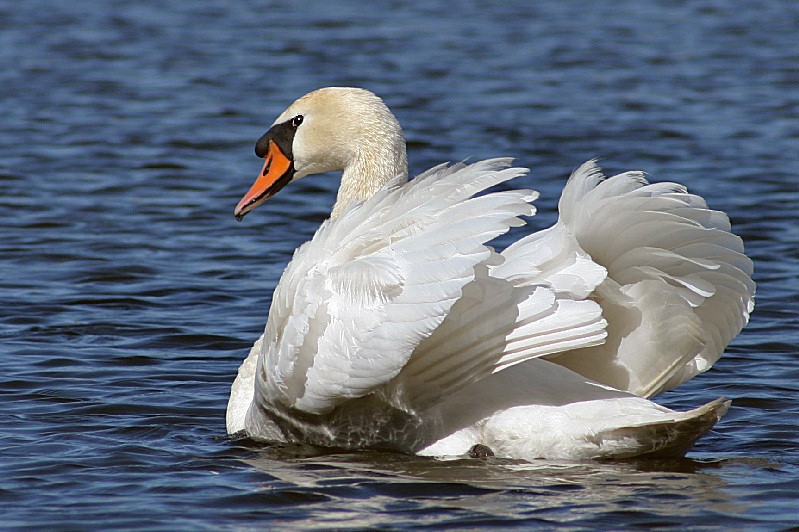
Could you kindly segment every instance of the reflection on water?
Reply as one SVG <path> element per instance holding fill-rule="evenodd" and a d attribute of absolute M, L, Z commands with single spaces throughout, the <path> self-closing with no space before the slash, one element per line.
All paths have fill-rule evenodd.
<path fill-rule="evenodd" d="M 544 461 L 528 462 L 494 458 L 446 460 L 379 452 L 345 452 L 298 445 L 282 444 L 265 447 L 250 447 L 254 455 L 242 461 L 275 479 L 257 490 L 265 501 L 295 497 L 304 501 L 303 506 L 309 514 L 306 525 L 317 523 L 320 515 L 330 515 L 342 525 L 370 527 L 385 523 L 387 511 L 402 519 L 421 519 L 428 524 L 445 524 L 455 516 L 478 515 L 494 524 L 538 521 L 542 523 L 624 522 L 630 525 L 678 525 L 699 514 L 742 514 L 749 506 L 735 499 L 724 476 L 740 467 L 762 469 L 772 466 L 767 460 L 709 460 L 677 459 L 621 462 L 563 463 Z"/>

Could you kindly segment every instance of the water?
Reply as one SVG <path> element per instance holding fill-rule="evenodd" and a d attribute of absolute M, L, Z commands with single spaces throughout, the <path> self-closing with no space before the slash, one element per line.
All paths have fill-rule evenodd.
<path fill-rule="evenodd" d="M 307 3 L 136 1 L 26 2 L 0 2 L 0 390 L 0 525 L 4 528 L 149 528 L 153 529 L 367 527 L 406 528 L 424 524 L 462 528 L 569 524 L 574 528 L 666 526 L 776 528 L 799 524 L 799 360 L 799 229 L 799 7 L 791 2 L 479 2 Z M 588 464 L 526 463 L 495 459 L 444 461 L 380 453 L 338 453 L 293 446 L 264 446 L 225 437 L 224 412 L 230 383 L 249 346 L 263 329 L 272 290 L 295 247 L 310 237 L 333 203 L 336 180 L 322 175 L 293 184 L 238 224 L 231 210 L 261 169 L 252 146 L 278 113 L 301 94 L 324 85 L 359 85 L 381 93 L 406 129 L 412 174 L 444 161 L 512 154 L 533 171 L 518 183 L 542 192 L 535 228 L 554 221 L 554 205 L 569 170 L 598 155 L 609 172 L 644 168 L 656 178 L 680 181 L 729 214 L 756 265 L 757 307 L 750 324 L 711 371 L 658 399 L 668 406 L 685 409 L 724 395 L 735 400 L 729 413 L 682 461 Z"/>

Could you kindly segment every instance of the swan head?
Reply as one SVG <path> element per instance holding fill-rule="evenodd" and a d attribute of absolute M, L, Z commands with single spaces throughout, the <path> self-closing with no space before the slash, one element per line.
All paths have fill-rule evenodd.
<path fill-rule="evenodd" d="M 388 181 L 395 178 L 407 179 L 407 164 L 405 143 L 399 123 L 381 99 L 367 90 L 358 88 L 329 87 L 314 91 L 300 98 L 278 117 L 270 128 L 257 142 L 255 147 L 256 155 L 265 159 L 262 171 L 252 186 L 235 208 L 234 214 L 239 219 L 269 198 L 290 182 L 308 175 L 332 171 L 343 171 L 342 180 L 333 216 L 351 200 L 366 200 Z"/>

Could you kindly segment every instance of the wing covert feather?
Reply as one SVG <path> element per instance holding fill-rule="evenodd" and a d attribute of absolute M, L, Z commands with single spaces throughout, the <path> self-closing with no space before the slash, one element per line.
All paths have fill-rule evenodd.
<path fill-rule="evenodd" d="M 535 213 L 530 203 L 537 195 L 531 191 L 496 192 L 473 197 L 484 189 L 524 173 L 525 169 L 507 168 L 510 160 L 496 159 L 468 165 L 440 166 L 400 187 L 390 183 L 367 202 L 347 206 L 337 219 L 324 222 L 312 240 L 299 248 L 276 288 L 267 326 L 256 386 L 271 399 L 311 414 L 325 414 L 347 399 L 367 395 L 395 377 L 407 362 L 416 346 L 440 325 L 475 274 L 475 266 L 488 259 L 492 251 L 484 244 L 520 222 L 518 216 Z"/>

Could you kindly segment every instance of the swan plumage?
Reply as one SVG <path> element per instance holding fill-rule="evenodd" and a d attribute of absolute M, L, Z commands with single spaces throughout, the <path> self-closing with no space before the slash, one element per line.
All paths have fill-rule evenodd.
<path fill-rule="evenodd" d="M 746 323 L 753 306 L 752 262 L 745 256 L 741 239 L 730 232 L 729 218 L 677 183 L 649 183 L 639 171 L 605 178 L 593 160 L 573 171 L 560 198 L 558 222 L 497 252 L 488 243 L 534 214 L 537 192 L 526 190 L 485 191 L 527 172 L 505 159 L 437 166 L 409 181 L 404 139 L 397 121 L 379 97 L 361 88 L 326 88 L 309 93 L 290 106 L 256 144 L 256 153 L 265 159 L 264 170 L 234 211 L 239 219 L 292 180 L 325 171 L 342 171 L 341 185 L 330 218 L 294 254 L 274 292 L 265 331 L 255 343 L 233 383 L 227 414 L 228 433 L 243 432 L 256 439 L 351 447 L 380 447 L 435 456 L 463 454 L 477 444 L 488 446 L 496 455 L 515 458 L 583 459 L 682 454 L 726 412 L 730 402 L 719 399 L 688 412 L 676 412 L 648 400 L 709 368 Z"/>

